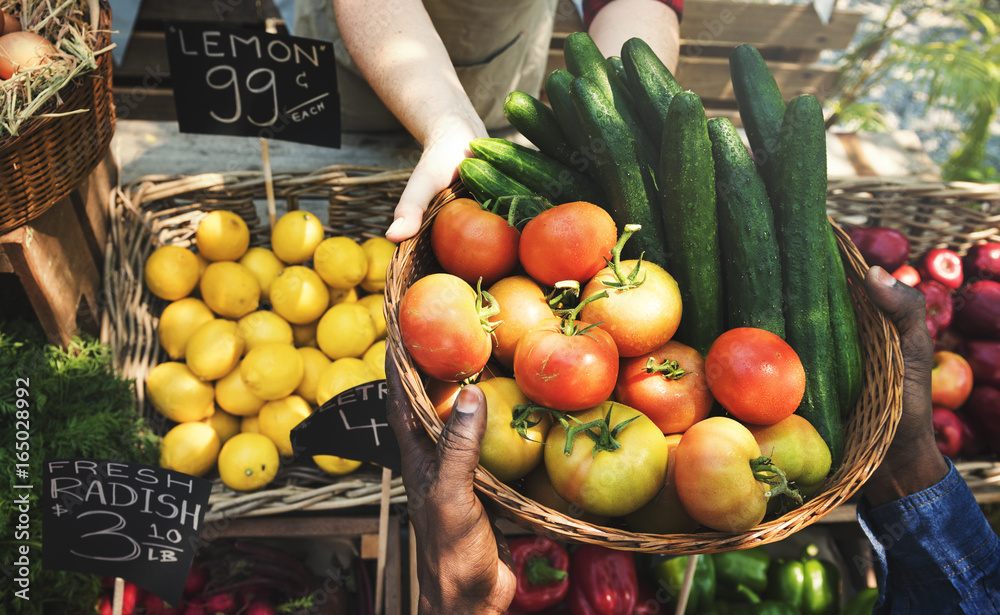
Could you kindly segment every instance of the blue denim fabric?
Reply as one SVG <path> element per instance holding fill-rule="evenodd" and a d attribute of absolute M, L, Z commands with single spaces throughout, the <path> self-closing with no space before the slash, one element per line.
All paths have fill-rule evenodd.
<path fill-rule="evenodd" d="M 954 613 L 977 615 L 1000 613 L 1000 540 L 988 523 L 968 486 L 949 461 L 950 471 L 938 484 L 910 496 L 873 508 L 862 498 L 857 507 L 858 520 L 877 554 L 876 570 L 882 592 L 874 614 L 927 614 L 940 615 Z"/>

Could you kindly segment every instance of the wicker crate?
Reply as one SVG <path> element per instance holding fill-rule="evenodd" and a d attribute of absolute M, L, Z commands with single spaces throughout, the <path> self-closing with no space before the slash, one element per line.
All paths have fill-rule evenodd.
<path fill-rule="evenodd" d="M 236 211 L 247 223 L 251 231 L 251 245 L 267 245 L 270 230 L 259 214 L 266 200 L 266 184 L 261 171 L 190 176 L 146 176 L 115 192 L 111 200 L 111 229 L 103 273 L 105 298 L 102 319 L 102 340 L 110 345 L 119 374 L 135 380 L 138 410 L 162 435 L 172 425 L 145 400 L 144 382 L 151 368 L 168 358 L 159 345 L 156 329 L 160 312 L 169 303 L 150 294 L 143 282 L 143 268 L 146 258 L 157 247 L 168 244 L 190 246 L 199 221 L 213 209 Z M 325 209 L 327 235 L 346 235 L 358 240 L 383 235 L 392 218 L 394 208 L 410 171 L 338 164 L 306 173 L 287 173 L 274 176 L 273 187 L 279 210 L 305 209 L 318 214 Z M 216 475 L 206 519 L 249 517 L 301 511 L 324 511 L 379 504 L 382 471 L 369 466 L 343 477 L 331 477 L 310 464 L 283 464 L 277 476 L 265 489 L 243 494 L 227 488 Z M 390 496 L 392 504 L 406 502 L 400 477 L 392 481 Z"/>

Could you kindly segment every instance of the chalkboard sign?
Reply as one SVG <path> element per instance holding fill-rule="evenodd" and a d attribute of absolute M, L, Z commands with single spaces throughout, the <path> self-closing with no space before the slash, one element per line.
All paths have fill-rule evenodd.
<path fill-rule="evenodd" d="M 44 460 L 43 465 L 43 534 L 42 557 L 43 567 L 52 570 L 68 570 L 122 578 L 131 581 L 172 604 L 180 604 L 185 583 L 195 554 L 212 485 L 211 481 L 158 467 L 110 460 L 77 458 Z"/>
<path fill-rule="evenodd" d="M 187 23 L 166 23 L 165 28 L 169 65 L 180 132 L 262 137 L 330 147 L 340 147 L 340 105 L 333 48 L 329 42 L 251 30 Z"/>
<path fill-rule="evenodd" d="M 387 385 L 384 379 L 363 384 L 343 392 L 331 399 L 291 430 L 291 438 L 294 454 L 298 457 L 318 455 L 334 455 L 347 459 L 375 463 L 398 472 L 401 468 L 399 447 L 393 431 L 387 422 L 386 413 Z"/>

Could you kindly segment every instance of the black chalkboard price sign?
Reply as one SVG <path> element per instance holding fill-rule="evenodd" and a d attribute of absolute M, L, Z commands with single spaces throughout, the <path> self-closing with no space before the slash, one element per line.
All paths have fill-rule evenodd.
<path fill-rule="evenodd" d="M 329 42 L 251 30 L 187 23 L 167 23 L 165 27 L 168 57 L 180 132 L 246 136 L 284 140 L 329 147 L 340 147 L 340 106 L 333 48 Z"/>
<path fill-rule="evenodd" d="M 196 551 L 211 488 L 211 481 L 158 467 L 110 460 L 77 458 L 44 460 L 43 465 L 43 530 L 42 563 L 45 569 L 84 572 L 127 579 L 173 604 L 180 604 L 184 586 Z"/>

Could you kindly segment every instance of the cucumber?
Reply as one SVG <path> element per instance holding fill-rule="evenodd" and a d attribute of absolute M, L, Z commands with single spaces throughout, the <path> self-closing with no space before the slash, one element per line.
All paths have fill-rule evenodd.
<path fill-rule="evenodd" d="M 643 258 L 662 267 L 666 265 L 666 249 L 662 224 L 653 207 L 655 196 L 648 174 L 644 170 L 633 135 L 612 104 L 603 95 L 599 87 L 589 78 L 581 77 L 573 80 L 569 91 L 587 139 L 603 145 L 596 157 L 594 168 L 607 197 L 607 208 L 620 232 L 626 224 L 638 224 L 642 227 L 623 247 L 622 258 L 631 259 Z"/>
<path fill-rule="evenodd" d="M 458 168 L 460 179 L 473 196 L 481 205 L 505 196 L 538 196 L 535 192 L 513 179 L 502 173 L 485 160 L 474 158 L 466 158 L 459 163 Z"/>
<path fill-rule="evenodd" d="M 503 105 L 504 115 L 514 128 L 539 150 L 568 166 L 571 164 L 573 150 L 561 128 L 552 109 L 547 105 L 533 96 L 524 92 L 515 90 L 506 96 Z"/>
<path fill-rule="evenodd" d="M 628 40 L 624 43 L 622 51 L 622 63 L 627 77 L 626 84 L 630 91 L 641 119 L 650 132 L 655 142 L 661 142 L 663 124 L 671 99 L 683 90 L 672 74 L 644 40 L 636 37 Z"/>
<path fill-rule="evenodd" d="M 670 257 L 666 269 L 678 282 L 684 308 L 676 339 L 706 354 L 712 342 L 725 330 L 725 311 L 716 205 L 715 172 L 704 106 L 699 96 L 691 91 L 678 93 L 671 101 L 663 131 L 658 181 L 660 189 L 663 227 L 670 244 Z"/>
<path fill-rule="evenodd" d="M 805 394 L 797 412 L 812 423 L 830 448 L 834 469 L 839 465 L 843 453 L 844 441 L 837 384 L 838 373 L 828 291 L 830 272 L 829 223 L 826 213 L 827 172 L 825 129 L 821 105 L 813 95 L 800 95 L 790 101 L 784 115 L 774 162 L 774 194 L 772 202 L 778 237 L 785 297 L 785 319 L 786 339 L 799 356 L 806 374 Z"/>
<path fill-rule="evenodd" d="M 837 371 L 837 382 L 838 396 L 842 418 L 846 416 L 853 407 L 860 395 L 863 384 L 863 366 L 861 354 L 860 337 L 857 320 L 853 305 L 853 300 L 848 287 L 846 273 L 833 232 L 832 226 L 828 225 L 827 251 L 829 260 L 828 295 Z"/>
<path fill-rule="evenodd" d="M 628 77 L 624 69 L 623 61 L 620 56 L 608 56 L 607 61 L 620 81 L 627 86 Z"/>
<path fill-rule="evenodd" d="M 736 128 L 728 118 L 717 117 L 707 120 L 707 128 L 712 147 L 715 173 L 716 199 L 726 304 L 726 328 L 749 327 L 762 328 L 784 338 L 785 328 L 782 299 L 781 264 L 773 214 L 764 184 Z"/>
<path fill-rule="evenodd" d="M 555 69 L 545 78 L 544 85 L 546 96 L 565 137 L 570 151 L 568 162 L 569 167 L 596 180 L 595 169 L 595 156 L 593 143 L 586 139 L 584 130 L 570 95 L 570 85 L 574 79 L 573 75 L 564 69 Z"/>
<path fill-rule="evenodd" d="M 556 204 L 574 201 L 586 201 L 600 205 L 604 202 L 604 196 L 600 187 L 589 178 L 541 152 L 501 138 L 478 138 L 471 141 L 469 147 L 475 156 L 488 162 L 498 171 L 511 178 Z"/>
<path fill-rule="evenodd" d="M 770 194 L 773 189 L 773 159 L 777 152 L 779 135 L 786 106 L 773 75 L 763 58 L 755 47 L 749 44 L 737 45 L 731 52 L 729 63 L 732 83 L 740 117 L 755 160 Z"/>

